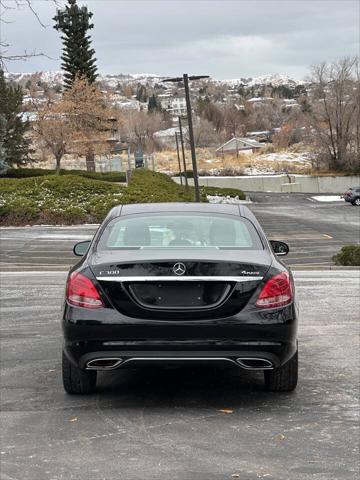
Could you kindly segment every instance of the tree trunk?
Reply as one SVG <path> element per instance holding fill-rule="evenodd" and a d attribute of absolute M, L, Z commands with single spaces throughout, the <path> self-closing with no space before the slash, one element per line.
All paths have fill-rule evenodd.
<path fill-rule="evenodd" d="M 86 165 L 87 171 L 95 172 L 95 156 L 93 151 L 91 150 L 89 150 L 86 154 Z"/>
<path fill-rule="evenodd" d="M 56 174 L 59 174 L 60 172 L 60 168 L 61 160 L 62 156 L 60 155 L 59 155 L 55 157 L 56 161 Z"/>

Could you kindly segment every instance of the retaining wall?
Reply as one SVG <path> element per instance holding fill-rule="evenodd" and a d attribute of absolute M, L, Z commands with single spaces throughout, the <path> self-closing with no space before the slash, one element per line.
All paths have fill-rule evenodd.
<path fill-rule="evenodd" d="M 199 177 L 199 181 L 200 185 L 228 188 L 237 188 L 244 191 L 261 192 L 296 193 L 335 193 L 342 194 L 350 187 L 360 186 L 360 176 L 320 176 L 286 175 L 279 175 L 249 176 L 214 177 L 216 176 Z M 180 183 L 179 177 L 172 177 L 176 182 Z M 189 179 L 189 184 L 193 186 L 193 179 Z"/>

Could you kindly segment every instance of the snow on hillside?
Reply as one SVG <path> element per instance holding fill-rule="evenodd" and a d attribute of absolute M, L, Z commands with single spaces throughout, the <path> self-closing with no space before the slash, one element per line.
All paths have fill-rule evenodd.
<path fill-rule="evenodd" d="M 233 86 L 241 85 L 249 87 L 253 86 L 266 85 L 270 85 L 274 87 L 283 86 L 294 86 L 299 85 L 305 83 L 302 81 L 293 79 L 288 76 L 284 74 L 269 74 L 265 75 L 259 76 L 252 78 L 227 79 L 218 82 Z"/>
<path fill-rule="evenodd" d="M 134 79 L 141 79 L 150 78 L 154 78 L 161 79 L 166 77 L 162 77 L 156 74 L 142 73 L 138 73 L 140 74 L 131 74 L 130 76 Z"/>
<path fill-rule="evenodd" d="M 267 74 L 269 75 L 264 75 L 253 78 L 249 84 L 250 85 L 271 85 L 277 87 L 275 86 L 290 85 L 296 85 L 302 83 L 302 82 L 292 79 L 288 76 L 283 74 Z"/>
<path fill-rule="evenodd" d="M 35 78 L 40 81 L 47 83 L 51 85 L 54 85 L 58 83 L 62 83 L 64 74 L 62 71 L 47 71 L 43 72 L 33 72 L 17 73 L 5 72 L 5 78 L 12 80 L 16 82 L 25 82 L 31 78 Z"/>
<path fill-rule="evenodd" d="M 110 87 L 115 87 L 120 83 L 129 83 L 133 82 L 140 83 L 157 83 L 164 78 L 156 74 L 144 73 L 137 74 L 105 74 L 107 75 L 98 74 L 97 80 L 104 83 Z M 64 73 L 63 71 L 43 71 L 45 72 L 21 73 L 5 73 L 5 77 L 10 80 L 20 83 L 24 83 L 28 80 L 34 78 L 38 81 L 46 83 L 51 86 L 63 83 Z"/>
<path fill-rule="evenodd" d="M 241 85 L 250 87 L 263 85 L 282 86 L 280 85 L 295 86 L 304 82 L 293 79 L 286 75 L 280 74 L 269 74 L 251 78 L 245 78 L 222 80 L 215 80 L 218 84 L 223 84 L 234 87 Z M 146 83 L 155 84 L 168 77 L 152 73 L 137 73 L 133 74 L 99 74 L 97 79 L 110 87 L 115 87 L 120 83 Z M 63 81 L 64 72 L 60 71 L 43 71 L 45 72 L 21 73 L 5 73 L 5 77 L 16 82 L 23 83 L 30 79 L 35 77 L 37 81 L 43 82 L 53 86 L 57 84 L 61 84 Z"/>

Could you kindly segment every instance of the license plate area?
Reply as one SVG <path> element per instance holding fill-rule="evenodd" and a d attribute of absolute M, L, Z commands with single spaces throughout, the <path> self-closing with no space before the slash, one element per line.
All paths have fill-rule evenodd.
<path fill-rule="evenodd" d="M 220 305 L 229 295 L 233 289 L 233 285 L 227 282 L 218 282 L 194 281 L 188 282 L 184 281 L 180 282 L 165 282 L 157 281 L 155 282 L 136 282 L 132 283 L 127 286 L 128 291 L 133 300 L 144 308 L 151 309 L 181 310 L 188 309 L 205 309 L 214 308 Z"/>

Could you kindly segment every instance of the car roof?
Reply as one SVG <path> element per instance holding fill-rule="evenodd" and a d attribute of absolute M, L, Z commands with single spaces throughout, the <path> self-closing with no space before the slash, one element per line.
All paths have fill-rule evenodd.
<path fill-rule="evenodd" d="M 117 210 L 120 207 L 115 207 L 116 211 L 116 216 L 122 216 L 143 213 L 152 213 L 159 212 L 166 213 L 188 212 L 213 213 L 233 215 L 242 215 L 242 206 L 235 204 L 222 204 L 202 203 L 170 202 L 168 203 L 149 203 L 131 204 L 123 205 L 121 209 Z"/>

